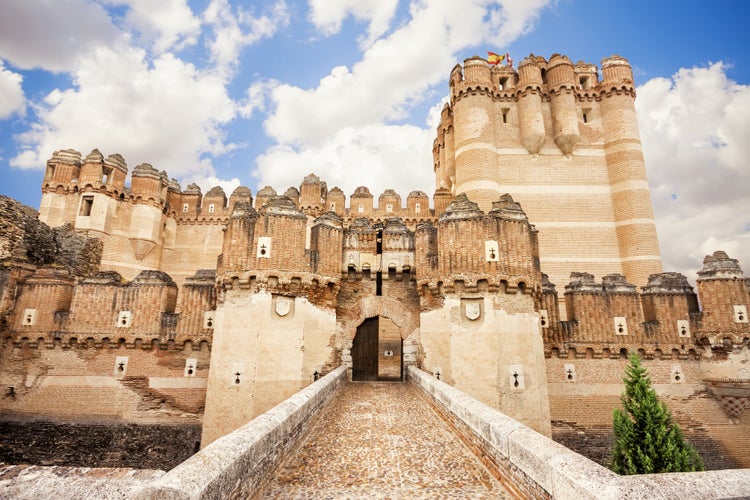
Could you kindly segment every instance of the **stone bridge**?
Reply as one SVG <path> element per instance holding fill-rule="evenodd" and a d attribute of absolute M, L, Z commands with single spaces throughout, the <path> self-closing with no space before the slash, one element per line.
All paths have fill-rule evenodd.
<path fill-rule="evenodd" d="M 467 396 L 415 367 L 409 367 L 406 383 L 348 382 L 346 367 L 342 366 L 236 431 L 217 440 L 170 471 L 22 466 L 0 467 L 0 498 L 82 498 L 177 499 L 229 498 L 573 498 L 577 500 L 611 498 L 731 498 L 750 497 L 750 469 L 634 476 L 620 476 Z"/>

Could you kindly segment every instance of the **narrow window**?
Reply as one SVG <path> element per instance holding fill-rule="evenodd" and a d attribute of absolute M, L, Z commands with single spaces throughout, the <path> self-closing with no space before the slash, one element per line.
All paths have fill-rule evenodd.
<path fill-rule="evenodd" d="M 112 171 L 111 169 L 103 169 L 102 182 L 103 184 L 107 184 L 110 179 Z"/>
<path fill-rule="evenodd" d="M 184 202 L 182 210 L 183 213 L 187 213 L 189 209 L 189 204 Z"/>
<path fill-rule="evenodd" d="M 94 198 L 93 196 L 83 196 L 79 216 L 90 216 L 91 214 Z"/>
<path fill-rule="evenodd" d="M 420 213 L 421 211 L 421 207 L 420 202 L 416 202 L 415 207 L 415 211 L 416 213 Z"/>
<path fill-rule="evenodd" d="M 335 202 L 332 202 L 330 205 L 330 211 L 335 211 Z"/>
<path fill-rule="evenodd" d="M 583 115 L 583 121 L 584 123 L 588 123 L 587 113 L 584 112 Z"/>
<path fill-rule="evenodd" d="M 209 204 L 208 211 L 210 213 L 214 213 L 215 209 L 215 205 L 213 204 Z"/>
<path fill-rule="evenodd" d="M 359 204 L 358 208 L 358 212 L 361 213 L 365 212 L 364 211 L 364 206 L 363 204 Z"/>
<path fill-rule="evenodd" d="M 391 204 L 386 204 L 386 212 L 388 213 L 392 213 L 393 211 L 393 205 Z"/>

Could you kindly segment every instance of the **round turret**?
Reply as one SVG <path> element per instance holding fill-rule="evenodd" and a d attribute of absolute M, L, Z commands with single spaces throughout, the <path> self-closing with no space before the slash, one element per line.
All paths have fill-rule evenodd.
<path fill-rule="evenodd" d="M 550 100 L 553 123 L 553 131 L 555 143 L 564 155 L 569 156 L 580 139 L 580 135 L 578 127 L 578 113 L 575 94 L 576 85 L 574 68 L 570 60 L 565 56 L 555 54 L 551 58 L 547 68 L 547 81 L 550 94 Z"/>
<path fill-rule="evenodd" d="M 614 55 L 602 60 L 601 66 L 603 79 L 601 83 L 607 87 L 627 85 L 632 88 L 634 81 L 631 67 L 627 59 L 617 55 Z"/>
<path fill-rule="evenodd" d="M 478 86 L 491 88 L 492 86 L 491 70 L 486 60 L 478 56 L 474 56 L 464 61 L 464 81 L 466 86 L 470 87 L 474 87 Z"/>
<path fill-rule="evenodd" d="M 544 142 L 545 134 L 541 97 L 542 89 L 542 74 L 535 57 L 529 56 L 519 63 L 518 110 L 520 124 L 521 142 L 530 154 L 536 155 Z"/>

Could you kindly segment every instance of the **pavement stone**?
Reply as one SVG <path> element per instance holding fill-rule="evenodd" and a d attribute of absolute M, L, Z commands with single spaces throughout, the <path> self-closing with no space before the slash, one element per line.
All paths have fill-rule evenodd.
<path fill-rule="evenodd" d="M 410 383 L 386 382 L 348 382 L 329 406 L 321 411 L 306 438 L 281 466 L 261 497 L 279 499 L 431 499 L 484 498 L 499 499 L 512 497 Z"/>

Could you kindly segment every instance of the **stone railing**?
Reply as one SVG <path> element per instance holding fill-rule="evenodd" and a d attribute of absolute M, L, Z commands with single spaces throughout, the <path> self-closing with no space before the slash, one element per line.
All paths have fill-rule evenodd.
<path fill-rule="evenodd" d="M 685 473 L 621 476 L 538 433 L 498 411 L 483 404 L 411 365 L 408 369 L 408 380 L 420 388 L 427 399 L 457 430 L 474 451 L 510 492 L 522 497 L 566 499 L 675 498 L 694 498 L 709 499 L 750 497 L 750 469 L 742 469 Z"/>
<path fill-rule="evenodd" d="M 272 476 L 276 468 L 287 453 L 295 447 L 311 420 L 319 410 L 327 405 L 336 391 L 347 379 L 347 368 L 341 366 L 237 430 L 213 442 L 184 462 L 134 493 L 129 498 L 144 499 L 249 498 L 258 492 Z"/>

